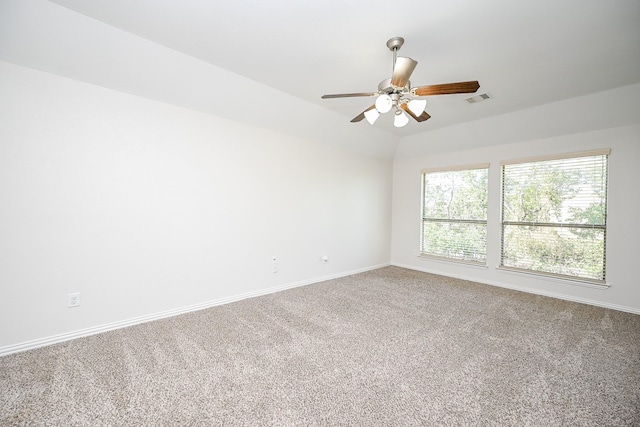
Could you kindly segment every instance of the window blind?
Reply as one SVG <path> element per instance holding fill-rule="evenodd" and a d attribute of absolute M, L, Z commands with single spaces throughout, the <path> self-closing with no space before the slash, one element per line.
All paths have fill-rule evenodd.
<path fill-rule="evenodd" d="M 424 171 L 422 175 L 422 218 L 421 255 L 486 264 L 487 206 L 487 194 L 488 164 L 452 168 L 453 170 Z"/>
<path fill-rule="evenodd" d="M 501 266 L 535 272 L 601 282 L 605 281 L 606 216 L 607 178 L 609 149 L 595 152 L 560 156 L 545 160 L 521 162 L 505 162 L 502 166 L 502 239 Z"/>

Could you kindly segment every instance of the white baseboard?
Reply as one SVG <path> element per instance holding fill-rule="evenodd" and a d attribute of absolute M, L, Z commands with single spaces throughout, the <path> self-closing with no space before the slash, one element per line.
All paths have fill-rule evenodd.
<path fill-rule="evenodd" d="M 595 300 L 586 299 L 558 293 L 543 291 L 513 285 L 506 283 L 489 280 L 483 280 L 473 277 L 445 272 L 443 272 L 433 269 L 424 268 L 392 262 L 391 265 L 412 270 L 461 279 L 478 283 L 505 288 L 537 295 L 545 296 L 568 301 L 580 303 L 636 314 L 640 314 L 640 309 L 631 307 L 607 303 Z"/>
<path fill-rule="evenodd" d="M 41 347 L 55 344 L 126 327 L 183 314 L 229 303 L 303 286 L 373 270 L 391 265 L 387 263 L 368 267 L 314 278 L 258 290 L 183 307 L 128 319 L 120 321 L 43 338 L 8 346 L 0 347 L 0 357 Z"/>

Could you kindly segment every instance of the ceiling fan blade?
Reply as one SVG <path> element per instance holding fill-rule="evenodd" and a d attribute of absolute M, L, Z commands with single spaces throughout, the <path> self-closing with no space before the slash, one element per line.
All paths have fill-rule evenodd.
<path fill-rule="evenodd" d="M 377 93 L 370 92 L 368 93 L 357 93 L 335 94 L 329 94 L 321 96 L 322 99 L 345 98 L 352 97 L 365 97 L 376 96 L 379 94 Z"/>
<path fill-rule="evenodd" d="M 375 104 L 372 105 L 357 116 L 352 119 L 351 122 L 354 123 L 358 122 L 364 119 L 365 118 L 365 114 L 366 112 L 375 108 Z"/>
<path fill-rule="evenodd" d="M 468 81 L 466 82 L 461 82 L 435 85 L 423 86 L 412 89 L 412 93 L 417 96 L 439 95 L 465 93 L 473 93 L 477 91 L 480 86 L 478 81 Z"/>
<path fill-rule="evenodd" d="M 401 103 L 401 108 L 409 115 L 418 122 L 422 122 L 425 121 L 431 117 L 426 111 L 421 114 L 420 116 L 416 116 L 408 107 L 407 103 L 403 103 L 402 105 Z"/>
<path fill-rule="evenodd" d="M 414 60 L 410 58 L 404 57 L 397 57 L 394 67 L 391 81 L 391 85 L 402 88 L 405 87 L 411 75 L 415 68 L 418 63 Z"/>

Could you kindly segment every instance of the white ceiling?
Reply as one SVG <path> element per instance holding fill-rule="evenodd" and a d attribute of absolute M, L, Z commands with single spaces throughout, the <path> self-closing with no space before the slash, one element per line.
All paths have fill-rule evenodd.
<path fill-rule="evenodd" d="M 427 110 L 433 118 L 423 123 L 410 122 L 405 128 L 393 129 L 390 113 L 380 118 L 374 126 L 403 136 L 640 82 L 640 1 L 636 0 L 422 0 L 416 1 L 346 0 L 244 0 L 240 1 L 176 0 L 51 0 L 58 4 L 113 26 L 212 64 L 343 115 L 346 122 L 372 104 L 371 98 L 321 100 L 321 94 L 376 91 L 379 82 L 391 76 L 392 55 L 385 45 L 389 37 L 402 36 L 406 41 L 398 55 L 411 57 L 419 62 L 411 78 L 413 86 L 472 80 L 479 80 L 481 87 L 478 93 L 488 92 L 495 98 L 472 106 L 464 101 L 468 94 L 429 97 Z M 365 120 L 350 126 L 370 126 Z"/>

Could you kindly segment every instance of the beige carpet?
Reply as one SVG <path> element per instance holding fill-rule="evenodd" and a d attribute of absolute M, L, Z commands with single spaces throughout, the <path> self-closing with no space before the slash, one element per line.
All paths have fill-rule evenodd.
<path fill-rule="evenodd" d="M 0 358 L 0 425 L 151 425 L 158 426 L 181 425 L 385 426 L 442 425 L 627 426 L 640 425 L 640 316 L 392 267 L 386 268 L 213 308 Z"/>

